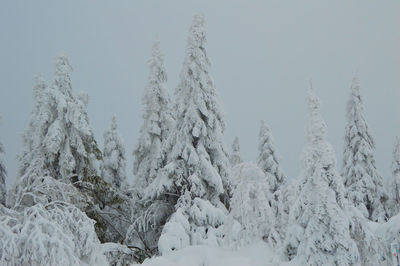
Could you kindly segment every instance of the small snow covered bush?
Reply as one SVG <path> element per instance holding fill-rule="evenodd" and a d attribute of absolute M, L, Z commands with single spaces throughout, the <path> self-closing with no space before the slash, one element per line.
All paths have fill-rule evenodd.
<path fill-rule="evenodd" d="M 272 196 L 265 174 L 258 166 L 253 163 L 243 163 L 234 167 L 233 172 L 234 188 L 231 203 L 231 215 L 241 224 L 242 228 L 239 234 L 238 243 L 240 245 L 245 245 L 264 238 L 267 239 L 273 232 L 275 218 L 273 210 L 270 204 Z"/>
<path fill-rule="evenodd" d="M 107 265 L 106 257 L 101 253 L 100 243 L 94 230 L 94 221 L 90 219 L 81 211 L 72 205 L 62 202 L 54 202 L 45 205 L 39 204 L 27 208 L 22 212 L 17 212 L 0 206 L 0 264 L 5 265 Z"/>

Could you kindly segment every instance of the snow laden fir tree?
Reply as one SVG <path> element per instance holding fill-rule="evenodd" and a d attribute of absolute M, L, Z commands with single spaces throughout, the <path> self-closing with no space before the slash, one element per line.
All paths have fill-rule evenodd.
<path fill-rule="evenodd" d="M 104 142 L 103 159 L 103 163 L 101 169 L 101 175 L 104 180 L 118 188 L 126 186 L 126 163 L 125 148 L 121 137 L 118 131 L 116 118 L 115 115 L 112 119 L 110 129 L 104 132 Z"/>
<path fill-rule="evenodd" d="M 162 227 L 165 223 L 173 208 L 169 203 L 161 200 L 149 200 L 145 193 L 149 185 L 155 180 L 160 169 L 165 166 L 167 153 L 163 148 L 164 147 L 174 121 L 173 115 L 171 109 L 171 101 L 168 94 L 167 81 L 167 75 L 164 63 L 164 56 L 160 48 L 160 43 L 157 39 L 153 44 L 151 57 L 148 63 L 149 71 L 148 82 L 144 90 L 144 94 L 142 98 L 142 102 L 144 106 L 143 124 L 140 130 L 139 140 L 133 152 L 134 159 L 133 172 L 135 176 L 132 189 L 132 201 L 134 208 L 132 215 L 133 222 L 128 230 L 125 243 L 137 246 L 144 250 L 147 256 L 151 256 L 157 253 L 158 240 L 161 234 Z"/>
<path fill-rule="evenodd" d="M 286 225 L 288 216 L 290 202 L 287 193 L 291 193 L 288 190 L 287 178 L 280 166 L 279 161 L 279 155 L 275 147 L 274 140 L 270 129 L 264 120 L 262 120 L 260 125 L 258 149 L 257 165 L 262 169 L 265 174 L 266 180 L 269 185 L 269 192 L 272 196 L 269 201 L 269 205 L 273 208 L 276 219 L 275 226 L 275 230 L 279 235 L 271 235 L 270 240 L 273 245 L 280 245 L 284 237 L 284 232 L 283 227 Z"/>
<path fill-rule="evenodd" d="M 133 153 L 134 157 L 134 161 L 133 172 L 135 176 L 135 188 L 141 198 L 144 190 L 156 177 L 158 170 L 164 166 L 166 154 L 163 152 L 162 147 L 168 136 L 171 127 L 174 121 L 170 108 L 171 102 L 168 94 L 167 85 L 167 75 L 164 64 L 164 56 L 160 49 L 160 43 L 157 39 L 152 46 L 152 56 L 149 62 L 149 71 L 148 83 L 145 88 L 142 100 L 144 107 L 144 112 L 143 116 L 144 122 L 141 128 L 140 133 L 139 141 Z"/>
<path fill-rule="evenodd" d="M 399 213 L 400 213 L 400 137 L 397 137 L 395 142 L 393 151 L 392 168 L 392 178 L 389 183 L 390 187 L 389 190 L 390 194 L 390 198 L 388 211 L 390 216 L 391 217 Z"/>
<path fill-rule="evenodd" d="M 86 111 L 87 105 L 87 95 L 82 94 L 77 99 L 73 94 L 71 84 L 70 73 L 72 70 L 68 59 L 63 53 L 56 58 L 56 68 L 54 81 L 49 88 L 39 77 L 34 91 L 35 103 L 31 118 L 28 131 L 24 134 L 25 149 L 20 158 L 21 163 L 20 174 L 22 176 L 32 171 L 41 170 L 41 174 L 47 174 L 56 179 L 68 180 L 72 175 L 76 175 L 80 179 L 84 177 L 97 174 L 98 161 L 102 158 L 88 123 L 88 116 Z"/>
<path fill-rule="evenodd" d="M 302 155 L 302 170 L 299 182 L 297 186 L 297 197 L 295 203 L 290 210 L 289 228 L 286 237 L 285 254 L 291 259 L 297 256 L 299 265 L 352 265 L 360 263 L 360 258 L 356 244 L 350 236 L 349 226 L 351 222 L 346 216 L 344 190 L 342 180 L 337 170 L 335 153 L 331 145 L 326 141 L 327 127 L 320 113 L 320 102 L 311 87 L 307 99 L 309 115 L 307 129 L 307 144 Z"/>
<path fill-rule="evenodd" d="M 204 26 L 204 17 L 195 15 L 190 29 L 183 68 L 181 72 L 180 81 L 175 93 L 176 97 L 175 113 L 176 121 L 175 125 L 172 129 L 164 147 L 164 152 L 167 156 L 167 163 L 159 172 L 156 178 L 146 190 L 147 197 L 152 200 L 164 202 L 173 207 L 168 215 L 169 219 L 163 228 L 162 233 L 158 242 L 159 251 L 163 253 L 190 245 L 199 244 L 219 245 L 223 237 L 222 229 L 227 213 L 227 205 L 229 200 L 230 184 L 228 179 L 230 164 L 222 142 L 222 135 L 225 128 L 225 124 L 216 93 L 214 84 L 209 74 L 210 63 L 205 48 L 206 38 Z"/>
<path fill-rule="evenodd" d="M 384 222 L 387 218 L 385 207 L 385 203 L 388 198 L 387 194 L 384 188 L 382 176 L 377 172 L 374 155 L 375 144 L 364 116 L 363 104 L 360 92 L 360 88 L 358 78 L 354 77 L 351 87 L 350 99 L 347 104 L 347 118 L 348 120 L 345 131 L 345 137 L 343 157 L 343 165 L 342 174 L 346 190 L 346 196 L 363 214 L 367 218 L 376 222 Z"/>
<path fill-rule="evenodd" d="M 266 175 L 268 179 L 269 185 L 272 193 L 276 192 L 280 187 L 280 186 L 286 182 L 286 177 L 281 168 L 279 164 L 279 157 L 276 150 L 274 143 L 273 137 L 271 131 L 266 122 L 262 120 L 260 128 L 258 149 L 259 153 L 257 159 L 257 163 L 259 167 L 263 170 Z"/>
<path fill-rule="evenodd" d="M 56 68 L 54 80 L 49 87 L 41 78 L 38 78 L 34 89 L 34 104 L 28 129 L 23 136 L 24 150 L 20 158 L 20 176 L 17 182 L 12 188 L 7 200 L 7 205 L 14 209 L 23 209 L 40 203 L 45 204 L 55 201 L 63 201 L 77 206 L 91 218 L 96 220 L 95 228 L 99 238 L 103 241 L 119 239 L 121 235 L 102 210 L 105 206 L 109 206 L 126 202 L 115 190 L 99 176 L 98 165 L 103 156 L 98 148 L 89 124 L 87 112 L 88 96 L 82 93 L 77 97 L 73 94 L 70 75 L 72 68 L 66 55 L 62 54 L 56 58 Z"/>

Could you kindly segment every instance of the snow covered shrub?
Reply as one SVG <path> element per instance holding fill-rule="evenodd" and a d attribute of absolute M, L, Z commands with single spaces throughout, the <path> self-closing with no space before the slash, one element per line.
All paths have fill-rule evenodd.
<path fill-rule="evenodd" d="M 27 208 L 22 212 L 17 212 L 0 206 L 0 263 L 10 265 L 107 265 L 106 257 L 101 253 L 100 243 L 94 230 L 94 221 L 88 218 L 82 211 L 70 204 L 61 202 L 53 202 L 45 205 L 37 204 L 31 207 Z"/>
<path fill-rule="evenodd" d="M 143 210 L 134 217 L 134 223 L 130 225 L 127 232 L 125 242 L 128 245 L 134 245 L 143 251 L 144 254 L 148 257 L 158 253 L 158 241 L 161 235 L 162 229 L 165 224 L 167 220 L 174 211 L 174 205 L 162 200 L 155 200 L 157 201 L 143 203 L 139 201 L 135 204 L 135 208 L 138 204 L 142 204 L 146 206 L 140 206 L 138 209 Z M 145 205 L 149 203 L 149 207 Z"/>
<path fill-rule="evenodd" d="M 130 265 L 137 262 L 142 263 L 145 258 L 145 257 L 140 254 L 140 250 L 139 250 L 135 247 L 130 247 L 116 243 L 108 242 L 110 243 L 105 243 L 101 245 L 102 249 L 102 253 L 106 256 L 109 265 L 116 266 L 123 266 Z"/>
<path fill-rule="evenodd" d="M 400 214 L 399 214 L 389 219 L 386 223 L 378 224 L 373 224 L 373 231 L 375 235 L 380 241 L 381 247 L 383 248 L 383 252 L 378 253 L 383 257 L 382 260 L 386 260 L 390 266 L 392 261 L 392 256 L 390 246 L 393 242 L 400 243 Z"/>
<path fill-rule="evenodd" d="M 82 209 L 86 204 L 85 199 L 81 193 L 76 188 L 70 184 L 62 182 L 61 180 L 57 180 L 49 176 L 38 176 L 33 173 L 31 174 L 27 174 L 21 177 L 13 186 L 10 190 L 10 192 L 7 197 L 7 206 L 17 210 L 21 210 L 27 207 L 30 207 L 36 204 L 46 204 L 55 201 L 60 201 L 70 203 Z"/>
<path fill-rule="evenodd" d="M 375 230 L 377 224 L 370 221 L 355 207 L 349 204 L 351 206 L 347 206 L 347 216 L 351 218 L 350 229 L 350 233 L 351 237 L 355 242 L 357 246 L 359 252 L 362 265 L 384 265 L 386 259 L 386 251 L 385 242 L 376 235 Z"/>
<path fill-rule="evenodd" d="M 275 220 L 275 214 L 270 204 L 272 198 L 272 194 L 264 172 L 256 165 L 252 163 L 242 163 L 234 167 L 232 173 L 235 183 L 233 190 L 233 195 L 231 201 L 231 215 L 241 224 L 242 229 L 238 237 L 238 245 L 245 245 L 264 239 L 266 240 L 275 236 L 274 228 Z"/>
<path fill-rule="evenodd" d="M 23 210 L 36 204 L 47 204 L 51 202 L 64 202 L 72 204 L 82 210 L 92 219 L 96 221 L 95 228 L 99 238 L 102 242 L 111 241 L 121 241 L 124 237 L 130 222 L 130 214 L 131 208 L 129 199 L 120 191 L 116 189 L 99 177 L 86 177 L 71 184 L 63 180 L 57 180 L 49 176 L 39 176 L 33 173 L 31 175 L 27 174 L 21 177 L 11 189 L 7 197 L 7 206 L 15 210 Z"/>
<path fill-rule="evenodd" d="M 183 197 L 180 198 L 177 205 L 178 208 L 165 225 L 158 243 L 159 250 L 161 254 L 165 254 L 171 251 L 181 249 L 190 245 L 199 245 L 220 246 L 223 244 L 224 234 L 224 224 L 227 218 L 227 212 L 215 207 L 215 206 L 208 201 L 200 198 L 190 199 L 189 193 L 185 193 Z"/>
<path fill-rule="evenodd" d="M 86 204 L 83 209 L 88 216 L 96 221 L 95 229 L 101 242 L 119 242 L 124 239 L 130 223 L 132 207 L 131 202 L 128 197 L 124 192 L 104 181 L 101 177 L 95 176 L 85 177 L 83 179 L 73 183 L 73 184 L 84 196 L 86 200 Z"/>

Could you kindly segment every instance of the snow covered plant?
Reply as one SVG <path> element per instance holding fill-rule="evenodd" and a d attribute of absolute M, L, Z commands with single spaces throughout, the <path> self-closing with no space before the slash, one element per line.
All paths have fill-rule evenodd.
<path fill-rule="evenodd" d="M 351 222 L 346 213 L 346 201 L 344 197 L 344 189 L 342 180 L 336 169 L 336 158 L 335 153 L 330 143 L 326 141 L 327 127 L 320 113 L 320 101 L 311 87 L 307 100 L 309 113 L 307 129 L 307 144 L 302 155 L 302 168 L 296 199 L 290 210 L 289 223 L 284 252 L 289 259 L 296 257 L 297 263 L 304 265 L 352 265 L 360 263 L 360 257 L 356 244 L 350 235 L 349 229 Z"/>
<path fill-rule="evenodd" d="M 210 63 L 205 47 L 206 40 L 204 17 L 195 15 L 190 29 L 185 58 L 179 84 L 176 90 L 175 123 L 163 148 L 164 152 L 167 156 L 165 166 L 159 170 L 157 176 L 146 189 L 145 197 L 151 201 L 159 200 L 174 206 L 174 212 L 167 214 L 169 218 L 163 229 L 159 242 L 159 251 L 163 253 L 189 245 L 202 244 L 219 245 L 223 239 L 222 229 L 227 213 L 227 206 L 229 206 L 230 184 L 229 177 L 230 163 L 222 141 L 225 124 L 220 104 L 217 99 L 216 89 L 209 73 Z"/>
<path fill-rule="evenodd" d="M 110 129 L 104 132 L 104 139 L 103 162 L 101 168 L 101 175 L 104 180 L 118 188 L 125 187 L 126 185 L 126 160 L 124 144 L 120 135 L 117 128 L 117 123 L 115 115 L 112 120 Z"/>
<path fill-rule="evenodd" d="M 383 179 L 377 170 L 374 156 L 375 144 L 371 134 L 363 112 L 363 104 L 360 92 L 359 79 L 355 77 L 351 86 L 351 91 L 349 100 L 347 104 L 347 117 L 348 121 L 346 126 L 345 135 L 345 139 L 343 157 L 343 167 L 342 174 L 346 190 L 346 195 L 350 202 L 360 210 L 366 218 L 376 222 L 384 222 L 387 218 L 387 213 L 385 207 L 388 196 L 384 188 Z"/>
<path fill-rule="evenodd" d="M 390 179 L 389 184 L 390 199 L 388 203 L 388 210 L 390 217 L 391 217 L 400 213 L 400 137 L 397 137 L 394 146 L 393 150 L 392 171 L 392 179 Z"/>
<path fill-rule="evenodd" d="M 241 225 L 241 230 L 238 237 L 238 246 L 241 246 L 256 242 L 262 239 L 266 240 L 276 237 L 276 232 L 274 232 L 275 214 L 270 204 L 272 197 L 268 183 L 265 175 L 259 167 L 253 163 L 242 163 L 234 167 L 232 174 L 236 182 L 233 191 L 233 195 L 231 201 L 231 214 Z"/>
<path fill-rule="evenodd" d="M 39 171 L 38 175 L 50 175 L 55 178 L 67 180 L 73 175 L 79 179 L 83 177 L 98 174 L 98 162 L 101 158 L 101 152 L 98 148 L 89 124 L 87 112 L 87 105 L 88 97 L 84 93 L 77 97 L 73 93 L 70 75 L 72 68 L 66 55 L 62 54 L 56 58 L 55 62 L 56 68 L 54 80 L 49 87 L 41 78 L 37 78 L 37 82 L 34 91 L 34 107 L 32 111 L 29 126 L 23 136 L 24 148 L 22 153 L 19 157 L 20 165 L 19 174 L 22 176 L 32 171 Z"/>
<path fill-rule="evenodd" d="M 105 257 L 101 252 L 100 243 L 94 230 L 94 221 L 88 218 L 84 213 L 74 206 L 64 202 L 55 202 L 44 205 L 38 204 L 31 207 L 27 208 L 22 212 L 17 212 L 6 208 L 0 205 L 0 264 L 6 265 L 108 265 Z"/>
<path fill-rule="evenodd" d="M 165 165 L 165 152 L 162 148 L 167 138 L 174 120 L 171 110 L 171 102 L 168 94 L 167 81 L 167 75 L 164 64 L 164 56 L 160 48 L 160 43 L 157 39 L 152 46 L 152 56 L 148 63 L 150 72 L 149 73 L 148 82 L 145 88 L 142 100 L 144 107 L 143 124 L 140 130 L 140 134 L 139 141 L 133 152 L 134 160 L 133 172 L 136 178 L 134 188 L 139 196 L 143 198 L 143 191 L 156 177 L 157 171 Z"/>

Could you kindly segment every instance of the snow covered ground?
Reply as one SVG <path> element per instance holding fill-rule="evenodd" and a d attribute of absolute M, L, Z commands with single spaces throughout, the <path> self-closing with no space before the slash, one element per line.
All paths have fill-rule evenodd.
<path fill-rule="evenodd" d="M 148 266 L 226 266 L 252 266 L 293 265 L 297 265 L 289 262 L 280 262 L 278 257 L 269 247 L 265 242 L 261 241 L 254 244 L 237 250 L 233 249 L 212 247 L 201 245 L 188 247 L 181 250 L 171 252 L 160 257 L 155 257 L 147 260 L 141 265 Z"/>

